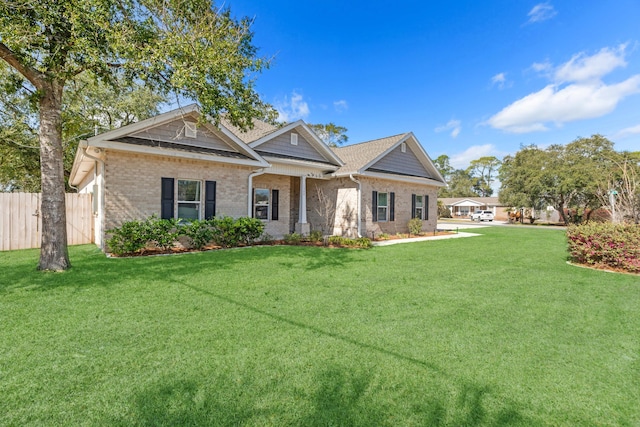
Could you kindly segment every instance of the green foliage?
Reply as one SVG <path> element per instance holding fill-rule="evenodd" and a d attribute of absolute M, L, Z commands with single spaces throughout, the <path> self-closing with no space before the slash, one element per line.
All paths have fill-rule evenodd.
<path fill-rule="evenodd" d="M 159 219 L 153 216 L 143 221 L 127 221 L 120 226 L 108 231 L 112 236 L 107 241 L 109 251 L 114 254 L 119 255 L 133 254 L 140 251 L 149 245 L 153 245 L 164 250 L 169 250 L 176 243 L 180 236 L 184 236 L 190 239 L 194 248 L 201 249 L 212 241 L 225 248 L 237 246 L 241 244 L 250 244 L 260 237 L 264 228 L 262 221 L 252 218 L 243 217 L 236 219 L 229 217 L 215 218 L 208 220 L 195 220 L 179 226 L 177 220 Z"/>
<path fill-rule="evenodd" d="M 146 221 L 138 221 L 134 220 L 123 223 L 121 226 L 107 231 L 112 236 L 106 240 L 108 251 L 117 255 L 132 254 L 144 249 L 148 241 L 148 229 Z"/>
<path fill-rule="evenodd" d="M 640 274 L 640 226 L 633 224 L 620 224 L 589 222 L 584 224 L 571 226 L 567 228 L 568 249 L 571 257 L 574 262 L 602 267 L 613 267 Z"/>
<path fill-rule="evenodd" d="M 419 235 L 422 231 L 422 220 L 419 218 L 412 218 L 412 219 L 408 221 L 408 227 L 410 234 Z"/>
<path fill-rule="evenodd" d="M 360 248 L 370 248 L 373 246 L 371 240 L 365 237 L 358 238 L 354 238 L 356 239 L 339 236 L 330 236 L 328 240 L 328 244 L 345 247 Z"/>
<path fill-rule="evenodd" d="M 377 238 L 380 240 L 388 240 L 390 237 L 391 236 L 387 233 L 380 233 Z"/>
<path fill-rule="evenodd" d="M 179 235 L 177 224 L 177 220 L 173 219 L 162 219 L 158 218 L 154 215 L 146 220 L 144 224 L 147 234 L 147 242 L 164 250 L 166 250 L 172 247 L 176 241 Z"/>
<path fill-rule="evenodd" d="M 323 235 L 322 231 L 318 230 L 312 230 L 309 235 L 308 238 L 310 242 L 319 242 L 323 240 Z"/>
<path fill-rule="evenodd" d="M 213 241 L 215 233 L 214 229 L 210 220 L 193 220 L 188 223 L 180 226 L 179 234 L 188 237 L 194 249 L 200 250 L 208 244 Z"/>
<path fill-rule="evenodd" d="M 294 245 L 298 245 L 301 243 L 303 236 L 300 234 L 295 232 L 290 234 L 285 234 L 283 237 L 284 242 L 287 244 Z"/>
<path fill-rule="evenodd" d="M 213 239 L 215 243 L 223 247 L 234 247 L 241 243 L 235 229 L 235 220 L 231 217 L 225 216 L 220 218 L 214 218 L 209 220 L 214 231 Z"/>
<path fill-rule="evenodd" d="M 331 147 L 336 147 L 342 145 L 348 141 L 348 136 L 346 135 L 347 129 L 346 127 L 338 126 L 333 123 L 329 123 L 327 124 L 310 124 L 309 126 L 316 134 L 321 140 Z"/>
<path fill-rule="evenodd" d="M 235 222 L 234 226 L 234 230 L 237 235 L 238 240 L 243 243 L 248 245 L 252 243 L 262 235 L 264 228 L 264 223 L 260 220 L 255 218 L 245 217 L 239 217 Z"/>
<path fill-rule="evenodd" d="M 571 223 L 574 219 L 566 214 L 567 210 L 584 212 L 589 209 L 597 209 L 601 204 L 598 194 L 603 181 L 607 180 L 608 172 L 614 169 L 612 160 L 616 155 L 611 142 L 598 134 L 588 138 L 579 138 L 565 146 L 553 145 L 543 150 L 533 145 L 524 147 L 513 156 L 505 156 L 499 175 L 501 181 L 500 202 L 506 206 L 523 207 L 530 207 L 538 210 L 550 205 L 560 212 L 565 223 Z"/>

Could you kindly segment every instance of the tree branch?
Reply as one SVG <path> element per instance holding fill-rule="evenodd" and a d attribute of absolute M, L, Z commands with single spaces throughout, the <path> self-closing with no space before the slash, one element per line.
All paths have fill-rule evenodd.
<path fill-rule="evenodd" d="M 0 58 L 6 62 L 15 69 L 34 85 L 37 89 L 41 89 L 44 78 L 43 74 L 34 68 L 22 63 L 14 51 L 8 48 L 4 43 L 0 42 Z"/>

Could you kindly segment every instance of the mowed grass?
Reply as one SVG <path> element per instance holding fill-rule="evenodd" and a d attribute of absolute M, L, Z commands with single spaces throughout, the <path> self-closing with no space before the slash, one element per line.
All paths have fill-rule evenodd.
<path fill-rule="evenodd" d="M 0 252 L 0 425 L 196 425 L 285 426 L 640 425 L 640 278 L 568 266 L 564 232 L 556 230 L 489 227 L 476 231 L 483 236 L 354 250 L 307 247 L 258 247 L 173 256 L 109 260 L 93 246 L 71 247 L 72 270 L 62 273 L 35 272 L 38 250 Z"/>

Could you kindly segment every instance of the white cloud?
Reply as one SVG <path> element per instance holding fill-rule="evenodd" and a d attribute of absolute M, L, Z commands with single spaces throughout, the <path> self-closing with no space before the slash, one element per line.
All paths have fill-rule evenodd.
<path fill-rule="evenodd" d="M 498 89 L 503 89 L 511 86 L 510 82 L 507 79 L 507 73 L 499 73 L 492 77 L 491 78 L 491 84 L 494 86 L 498 86 Z"/>
<path fill-rule="evenodd" d="M 295 91 L 293 91 L 290 97 L 285 96 L 283 100 L 275 102 L 274 105 L 279 115 L 278 120 L 285 122 L 292 122 L 301 119 L 306 119 L 310 113 L 309 107 L 306 101 L 304 101 L 303 96 Z"/>
<path fill-rule="evenodd" d="M 495 156 L 499 158 L 501 157 L 497 151 L 495 146 L 491 144 L 486 144 L 484 145 L 472 146 L 461 153 L 455 154 L 450 157 L 450 163 L 453 168 L 458 169 L 465 169 L 469 166 L 471 161 L 487 156 Z"/>
<path fill-rule="evenodd" d="M 635 126 L 625 128 L 621 130 L 615 134 L 614 138 L 623 138 L 634 135 L 640 134 L 640 124 Z"/>
<path fill-rule="evenodd" d="M 536 64 L 531 68 L 547 73 L 553 82 L 537 92 L 532 93 L 512 103 L 490 118 L 486 123 L 495 128 L 514 133 L 523 133 L 547 130 L 550 123 L 560 126 L 567 122 L 601 117 L 613 111 L 619 102 L 626 97 L 640 92 L 640 73 L 618 83 L 606 84 L 600 79 L 615 69 L 626 65 L 624 58 L 625 44 L 615 49 L 606 48 L 591 56 L 587 56 L 583 53 L 575 55 L 567 62 L 555 68 L 550 63 Z"/>
<path fill-rule="evenodd" d="M 460 134 L 461 130 L 461 121 L 459 120 L 451 119 L 446 125 L 435 127 L 434 131 L 439 133 L 440 132 L 452 130 L 450 134 L 452 138 L 455 138 Z"/>
<path fill-rule="evenodd" d="M 346 100 L 339 100 L 333 102 L 333 105 L 336 112 L 341 113 L 345 111 L 349 108 L 348 104 Z"/>
<path fill-rule="evenodd" d="M 540 3 L 534 6 L 528 14 L 529 19 L 528 22 L 533 23 L 542 22 L 552 18 L 557 14 L 557 12 L 552 5 L 547 2 L 545 3 Z"/>
<path fill-rule="evenodd" d="M 597 80 L 617 68 L 626 66 L 625 55 L 625 51 L 626 45 L 624 44 L 615 49 L 609 48 L 603 48 L 597 53 L 591 56 L 587 56 L 582 52 L 573 56 L 569 61 L 557 68 L 555 75 L 555 79 L 558 83 L 569 82 L 581 82 Z"/>

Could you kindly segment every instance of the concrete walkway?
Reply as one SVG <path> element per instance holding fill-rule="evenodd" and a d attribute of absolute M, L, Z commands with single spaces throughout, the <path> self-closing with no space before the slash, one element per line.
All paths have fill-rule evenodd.
<path fill-rule="evenodd" d="M 459 232 L 454 234 L 419 237 L 411 238 L 399 239 L 380 241 L 376 241 L 372 242 L 372 246 L 384 246 L 407 243 L 419 242 L 423 241 L 448 239 L 469 237 L 480 236 L 480 234 L 475 233 L 463 232 Z M 438 229 L 443 230 L 439 225 Z"/>

